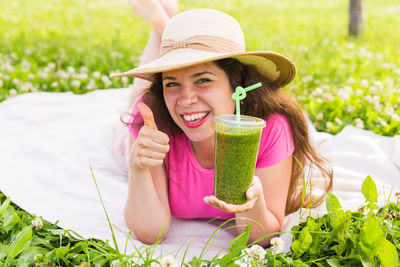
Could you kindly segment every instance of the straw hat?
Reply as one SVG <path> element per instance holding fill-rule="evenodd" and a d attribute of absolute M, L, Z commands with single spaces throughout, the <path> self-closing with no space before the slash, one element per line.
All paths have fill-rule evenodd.
<path fill-rule="evenodd" d="M 226 58 L 234 58 L 245 64 L 250 64 L 255 65 L 259 72 L 273 82 L 278 82 L 282 87 L 288 84 L 294 79 L 296 72 L 295 64 L 288 58 L 278 53 L 270 51 L 245 51 L 245 42 L 243 32 L 238 22 L 232 17 L 220 11 L 209 9 L 194 9 L 179 13 L 168 22 L 163 33 L 159 57 L 156 59 L 134 69 L 121 73 L 114 73 L 109 76 L 114 77 L 119 77 L 126 76 L 143 78 L 152 81 L 155 73 L 174 70 L 198 64 Z"/>

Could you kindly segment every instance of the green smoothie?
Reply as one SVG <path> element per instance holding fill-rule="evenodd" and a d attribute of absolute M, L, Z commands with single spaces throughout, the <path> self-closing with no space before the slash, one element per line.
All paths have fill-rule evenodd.
<path fill-rule="evenodd" d="M 241 125 L 235 126 L 231 121 L 222 126 L 217 116 L 216 121 L 215 154 L 215 193 L 216 197 L 228 203 L 237 204 L 242 204 L 247 202 L 246 191 L 251 183 L 253 178 L 258 151 L 259 144 L 262 128 L 266 125 L 263 120 L 256 118 L 252 119 L 260 127 L 250 126 L 245 123 Z M 248 116 L 242 120 L 248 119 Z M 219 115 L 222 116 L 229 116 L 227 115 Z M 235 120 L 235 118 L 230 119 Z"/>

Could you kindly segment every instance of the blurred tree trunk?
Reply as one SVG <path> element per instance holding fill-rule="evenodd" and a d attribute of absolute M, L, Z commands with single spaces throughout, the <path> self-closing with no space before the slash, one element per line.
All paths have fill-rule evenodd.
<path fill-rule="evenodd" d="M 352 36 L 358 36 L 361 31 L 363 26 L 362 5 L 362 0 L 350 0 L 349 11 L 349 35 Z"/>

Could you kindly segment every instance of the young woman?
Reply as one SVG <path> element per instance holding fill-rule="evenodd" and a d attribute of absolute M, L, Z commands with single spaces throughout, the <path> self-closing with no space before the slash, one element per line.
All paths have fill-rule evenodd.
<path fill-rule="evenodd" d="M 183 12 L 170 18 L 165 10 L 178 10 L 165 8 L 157 1 L 132 1 L 135 11 L 152 23 L 155 29 L 150 39 L 139 67 L 129 71 L 111 75 L 115 77 L 127 76 L 136 77 L 133 90 L 140 93 L 132 108 L 132 116 L 128 123 L 130 133 L 129 148 L 129 191 L 125 209 L 125 222 L 140 241 L 150 244 L 155 242 L 159 236 L 164 239 L 168 232 L 171 215 L 183 218 L 216 218 L 227 219 L 236 217 L 239 232 L 245 228 L 241 225 L 251 224 L 250 241 L 280 230 L 286 214 L 296 211 L 302 205 L 318 205 L 332 185 L 332 173 L 326 166 L 324 159 L 316 153 L 310 144 L 306 121 L 298 103 L 281 89 L 295 78 L 296 69 L 294 63 L 283 55 L 268 51 L 246 52 L 244 48 L 244 37 L 240 26 L 236 20 L 223 12 L 207 9 L 196 9 Z M 267 124 L 262 133 L 254 178 L 246 193 L 248 201 L 240 206 L 226 203 L 214 197 L 214 144 L 215 130 L 213 117 L 222 114 L 235 114 L 235 103 L 231 96 L 237 86 L 245 87 L 260 82 L 262 87 L 250 91 L 241 104 L 241 113 L 265 119 Z M 318 185 L 323 193 L 317 196 L 308 196 L 303 204 L 301 198 L 303 172 L 302 167 L 311 162 L 326 180 Z M 258 243 L 264 246 L 268 245 L 270 237 Z M 164 2 L 164 7 L 176 5 Z M 149 10 L 163 11 L 162 15 Z"/>

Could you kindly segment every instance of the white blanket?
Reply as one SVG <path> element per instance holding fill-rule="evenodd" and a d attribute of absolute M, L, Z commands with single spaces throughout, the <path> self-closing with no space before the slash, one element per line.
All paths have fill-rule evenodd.
<path fill-rule="evenodd" d="M 128 89 L 111 89 L 92 92 L 84 95 L 75 95 L 71 93 L 33 93 L 17 96 L 0 103 L 0 191 L 11 197 L 12 201 L 27 211 L 53 223 L 57 221 L 59 226 L 75 231 L 84 237 L 113 240 L 92 176 L 89 165 L 91 165 L 105 205 L 113 225 L 120 249 L 124 247 L 129 232 L 123 222 L 123 209 L 127 191 L 127 169 L 122 155 L 126 147 L 127 131 L 120 121 L 120 115 L 127 110 L 129 94 Z M 347 209 L 356 209 L 365 201 L 360 191 L 362 181 L 368 174 L 375 180 L 380 196 L 378 201 L 382 204 L 387 199 L 391 190 L 400 191 L 400 136 L 392 137 L 385 137 L 349 126 L 335 136 L 325 133 L 317 133 L 310 123 L 310 130 L 313 141 L 317 148 L 333 165 L 335 173 L 333 193 L 338 197 L 343 207 Z M 174 253 L 180 259 L 190 244 L 185 261 L 200 255 L 207 241 L 219 223 L 203 220 L 185 220 L 173 218 L 170 231 L 165 241 L 156 247 L 156 253 L 161 254 Z M 219 236 L 204 257 L 210 259 L 234 238 L 231 233 L 218 231 Z M 286 231 L 299 222 L 298 212 L 287 216 L 282 230 Z M 127 251 L 132 252 L 144 245 L 133 238 L 128 244 Z M 286 241 L 286 250 L 290 249 L 291 235 L 287 234 L 282 236 Z M 313 210 L 314 214 L 325 211 L 322 205 L 320 209 Z"/>

